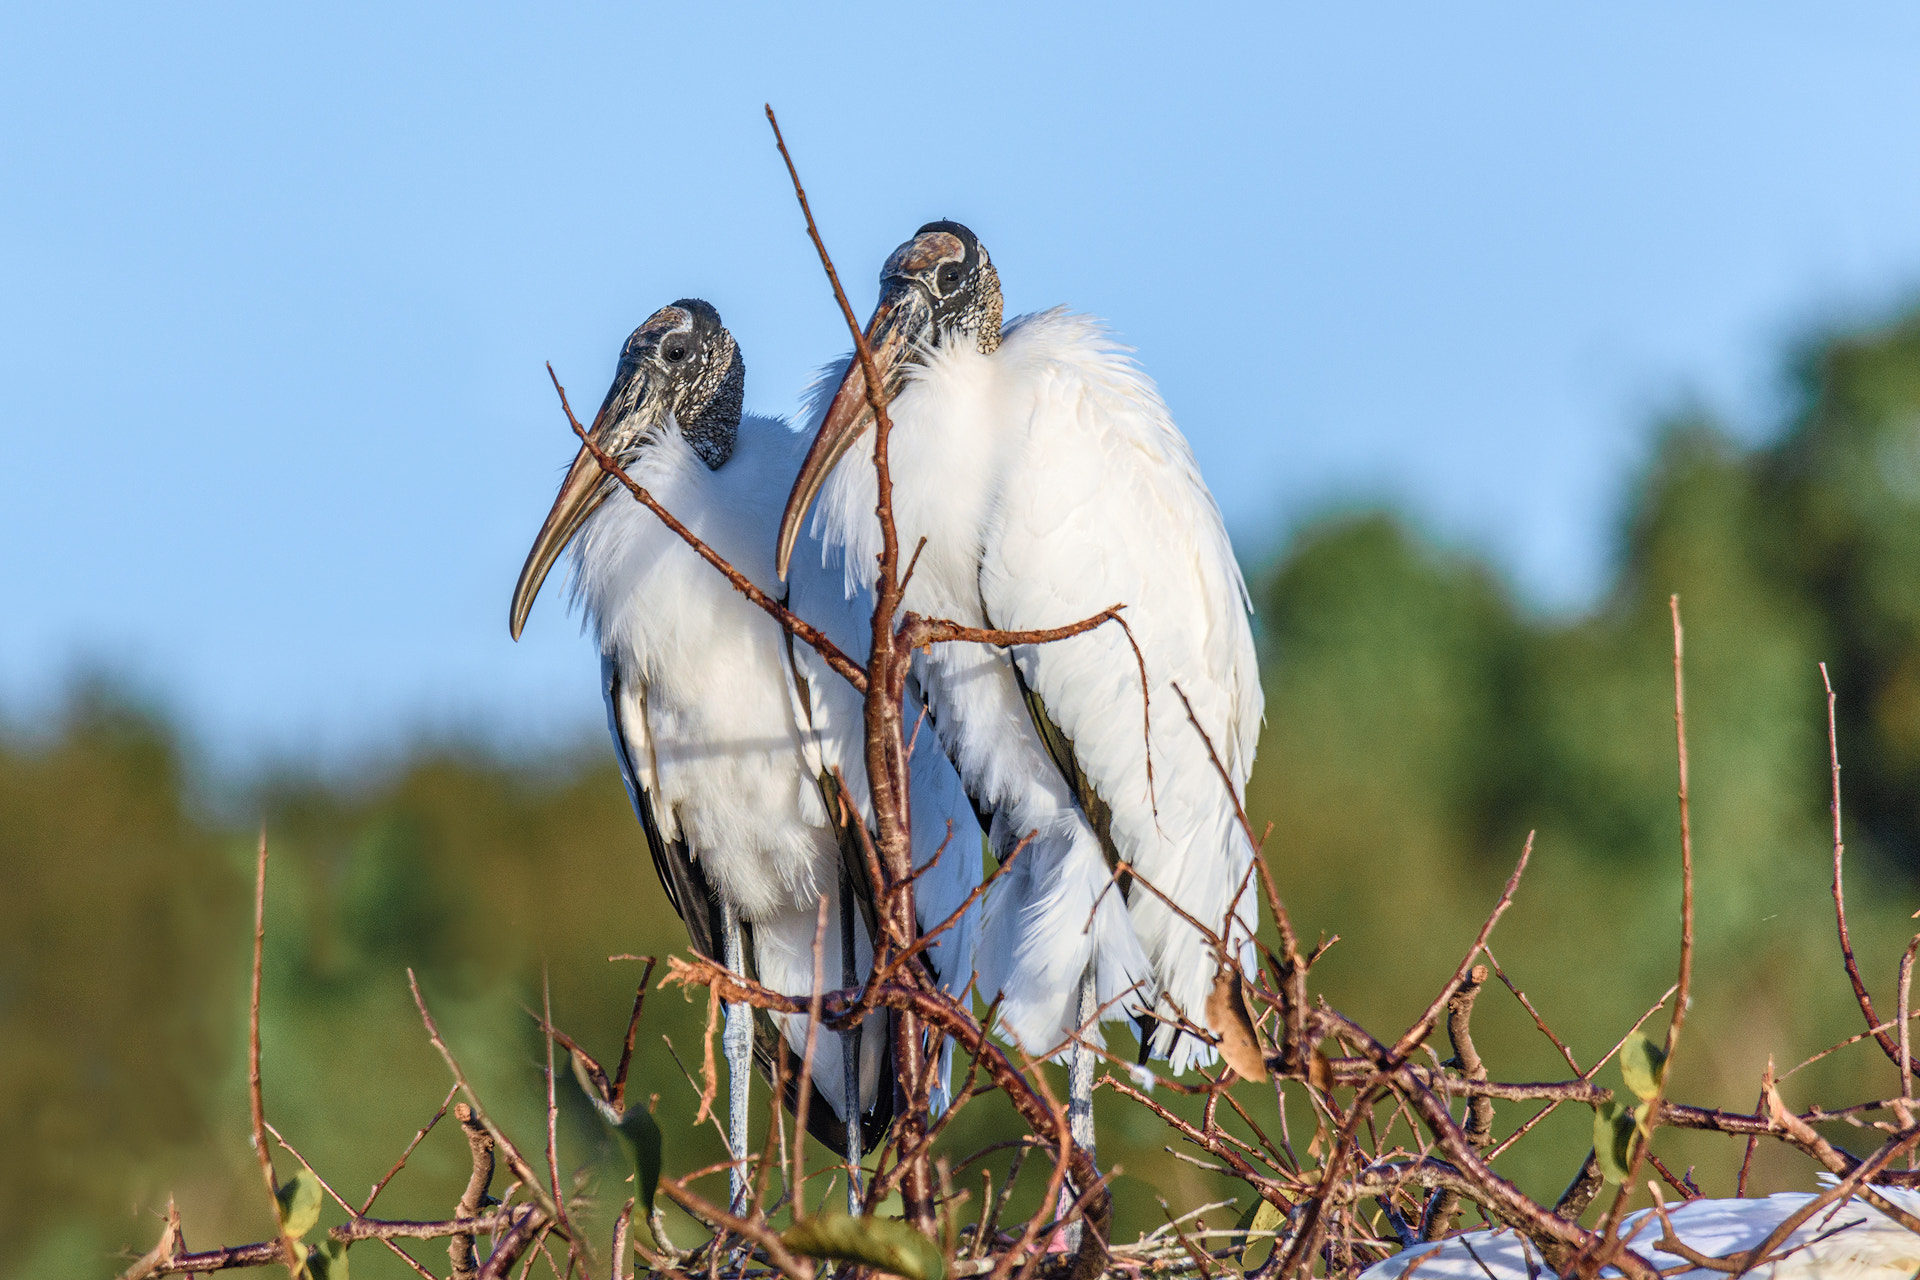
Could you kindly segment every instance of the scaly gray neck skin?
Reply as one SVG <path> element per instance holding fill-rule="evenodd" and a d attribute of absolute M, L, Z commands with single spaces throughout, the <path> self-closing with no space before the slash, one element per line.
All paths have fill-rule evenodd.
<path fill-rule="evenodd" d="M 981 246 L 982 261 L 978 285 L 974 293 L 974 299 L 960 327 L 960 332 L 969 332 L 974 335 L 979 353 L 992 354 L 1000 344 L 1003 318 L 1003 298 L 998 274 Z"/>

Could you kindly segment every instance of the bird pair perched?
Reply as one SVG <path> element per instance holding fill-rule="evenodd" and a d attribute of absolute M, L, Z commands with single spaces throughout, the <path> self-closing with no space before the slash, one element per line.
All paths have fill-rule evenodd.
<path fill-rule="evenodd" d="M 888 404 L 893 514 L 901 547 L 918 548 L 901 608 L 975 628 L 1021 631 L 1063 627 L 1121 603 L 1128 630 L 1105 625 L 1050 644 L 939 643 L 913 658 L 904 715 L 914 734 L 910 800 L 918 923 L 924 932 L 953 917 L 982 879 L 974 832 L 1006 867 L 982 901 L 928 947 L 931 970 L 950 993 L 999 1000 L 998 1027 L 1031 1054 L 1068 1057 L 1074 1138 L 1091 1153 L 1091 1074 L 1103 1021 L 1132 1018 L 1148 1052 L 1179 1070 L 1213 1058 L 1206 1003 L 1224 969 L 1254 972 L 1253 847 L 1239 811 L 1263 713 L 1246 589 L 1217 507 L 1153 384 L 1096 321 L 1055 309 L 1003 322 L 1000 280 L 984 247 L 964 225 L 932 222 L 886 259 L 867 337 Z M 516 639 L 547 571 L 571 542 L 575 593 L 599 639 L 603 690 L 618 760 L 660 877 L 697 951 L 786 995 L 813 991 L 818 912 L 837 922 L 838 940 L 821 957 L 828 989 L 856 986 L 871 968 L 870 889 L 844 822 L 840 780 L 857 822 L 868 816 L 860 695 L 639 504 L 606 500 L 618 487 L 583 447 L 534 543 L 514 593 L 510 626 Z M 857 447 L 874 420 L 861 365 L 843 359 L 820 380 L 799 427 L 743 411 L 744 361 L 713 307 L 690 298 L 661 309 L 630 337 L 589 437 L 722 558 L 823 632 L 857 661 L 865 661 L 881 537 L 872 451 Z M 819 1036 L 812 1076 L 826 1084 L 806 1119 L 813 1133 L 856 1164 L 896 1107 L 889 1035 Z M 779 1014 L 756 1034 L 745 1006 L 727 1013 L 732 1155 L 746 1152 L 748 1056 L 768 1064 L 781 1036 L 804 1053 L 807 1019 Z"/>

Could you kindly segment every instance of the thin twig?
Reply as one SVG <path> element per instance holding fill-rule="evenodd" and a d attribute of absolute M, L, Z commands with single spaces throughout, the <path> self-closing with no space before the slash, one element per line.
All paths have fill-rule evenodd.
<path fill-rule="evenodd" d="M 264 824 L 260 830 L 257 851 L 255 897 L 255 925 L 253 939 L 249 1012 L 249 1094 L 251 1137 L 267 1192 L 282 1251 L 281 1256 L 293 1280 L 299 1280 L 300 1262 L 295 1240 L 286 1228 L 278 1197 L 279 1186 L 266 1140 L 261 1061 L 260 1013 L 265 926 L 264 916 L 268 847 Z"/>
<path fill-rule="evenodd" d="M 1843 885 L 1844 842 L 1842 836 L 1840 765 L 1837 748 L 1836 697 L 1825 662 L 1819 666 L 1826 694 L 1831 786 L 1830 810 L 1832 823 L 1832 868 L 1831 891 L 1835 906 L 1837 930 L 1844 964 L 1858 1006 L 1877 1043 L 1892 1062 L 1907 1076 L 1920 1068 L 1910 1057 L 1901 1056 L 1898 1046 L 1882 1027 L 1863 979 L 1851 944 Z"/>
<path fill-rule="evenodd" d="M 355 1217 L 364 1217 L 371 1212 L 374 1203 L 385 1188 L 406 1164 L 412 1153 L 446 1114 L 458 1089 L 457 1084 L 450 1088 L 441 1105 L 427 1123 L 421 1128 L 382 1178 L 374 1184 L 367 1199 L 355 1213 Z"/>
<path fill-rule="evenodd" d="M 625 488 L 706 562 L 720 572 L 741 594 L 780 624 L 782 628 L 812 647 L 830 667 L 864 693 L 867 673 L 823 634 L 761 589 L 660 504 L 645 488 L 632 479 L 618 460 L 606 453 L 574 414 L 550 362 L 546 367 L 572 429 L 604 473 Z"/>
<path fill-rule="evenodd" d="M 812 981 L 807 1014 L 807 1027 L 802 1060 L 800 1065 L 794 1110 L 797 1119 L 804 1123 L 811 1100 L 813 1058 L 820 1026 L 821 1008 L 825 985 L 824 948 L 829 913 L 827 896 L 823 893 L 818 900 L 816 926 L 812 947 Z M 803 1137 L 794 1142 L 792 1148 L 793 1185 L 797 1188 L 805 1185 L 805 1142 Z M 804 1198 L 796 1193 L 793 1202 L 793 1216 L 797 1222 L 806 1216 Z M 845 1121 L 850 1127 L 861 1124 L 860 1114 L 846 1116 Z"/>

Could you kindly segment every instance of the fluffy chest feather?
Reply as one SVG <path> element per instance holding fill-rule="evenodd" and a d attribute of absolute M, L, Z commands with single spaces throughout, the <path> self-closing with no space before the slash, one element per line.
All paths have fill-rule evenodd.
<path fill-rule="evenodd" d="M 721 891 L 749 920 L 815 901 L 833 867 L 833 846 L 813 783 L 802 766 L 779 629 L 651 513 L 619 492 L 595 513 L 576 540 L 574 589 L 604 650 L 645 696 L 645 732 L 643 773 L 651 773 L 650 797 L 668 830 L 676 832 Z M 763 587 L 772 580 L 771 550 L 783 479 L 791 478 L 791 445 L 784 428 L 772 423 L 751 432 L 745 422 L 735 455 L 719 472 L 711 472 L 677 439 L 650 448 L 633 470 L 634 477 L 694 532 Z"/>

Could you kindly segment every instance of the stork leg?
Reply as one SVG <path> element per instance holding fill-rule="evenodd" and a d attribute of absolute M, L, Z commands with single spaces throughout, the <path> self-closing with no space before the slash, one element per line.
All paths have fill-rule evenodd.
<path fill-rule="evenodd" d="M 862 1110 L 860 1106 L 860 1074 L 861 1028 L 855 1025 L 842 1032 L 843 1092 L 848 1174 L 846 1193 L 848 1215 L 857 1217 L 862 1211 L 860 1176 L 862 1165 Z M 843 865 L 840 881 L 841 985 L 848 988 L 857 981 L 857 955 L 852 878 Z"/>
<path fill-rule="evenodd" d="M 1068 1121 L 1071 1140 L 1086 1153 L 1090 1161 L 1096 1161 L 1092 1098 L 1096 1055 L 1090 1044 L 1077 1041 L 1068 1054 Z M 1091 1034 L 1098 1010 L 1094 963 L 1091 958 L 1078 984 L 1075 1015 L 1079 1035 L 1084 1038 Z M 1062 1186 L 1058 1215 L 1063 1217 L 1086 1189 L 1065 1181 Z M 1065 1241 L 1069 1251 L 1078 1248 L 1082 1226 L 1076 1221 L 1065 1230 Z"/>
<path fill-rule="evenodd" d="M 745 1157 L 748 1147 L 749 1099 L 752 1050 L 751 1008 L 744 1003 L 728 1003 L 721 1043 L 728 1067 L 729 1083 L 728 1141 L 731 1161 L 729 1183 L 731 1212 L 737 1216 L 745 1216 L 747 1189 Z M 745 975 L 741 925 L 736 910 L 726 902 L 721 903 L 723 962 L 736 975 Z"/>

